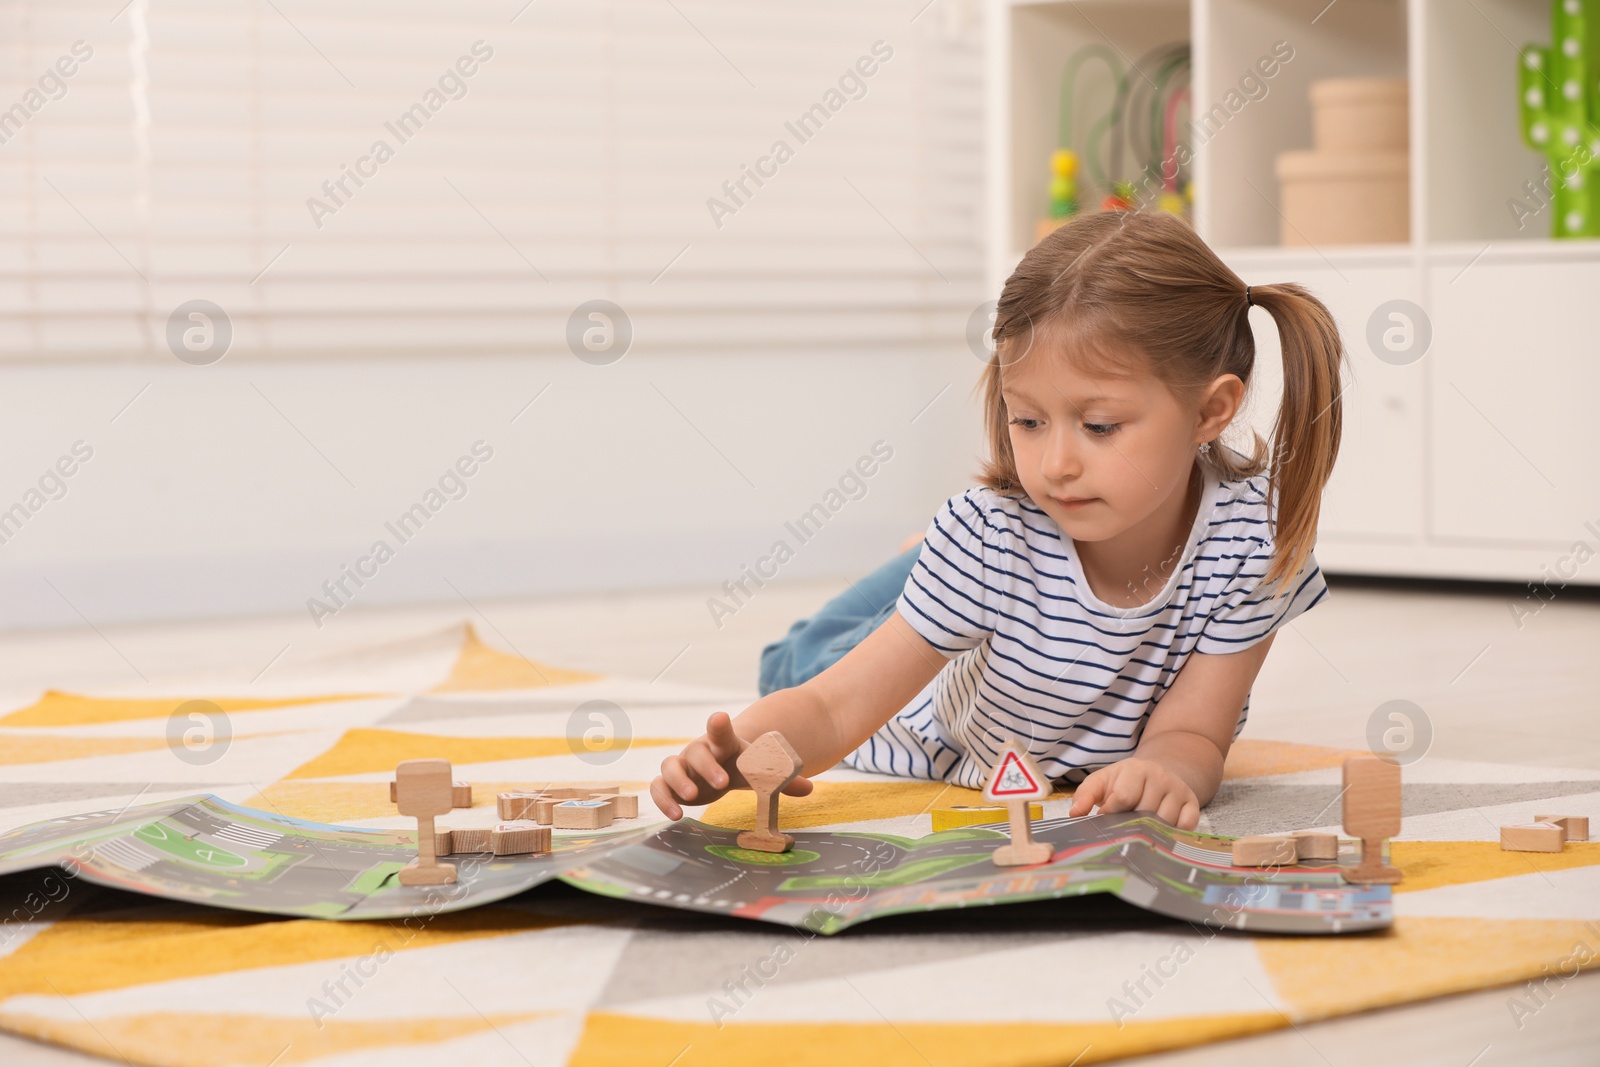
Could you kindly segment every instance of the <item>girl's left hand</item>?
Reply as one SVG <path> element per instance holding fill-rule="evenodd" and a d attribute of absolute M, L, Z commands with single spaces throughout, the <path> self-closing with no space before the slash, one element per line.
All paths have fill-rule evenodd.
<path fill-rule="evenodd" d="M 1197 826 L 1200 808 L 1199 800 L 1189 785 L 1165 766 L 1154 760 L 1131 757 L 1091 773 L 1075 791 L 1069 817 L 1088 815 L 1097 804 L 1102 814 L 1138 810 L 1154 812 L 1163 820 L 1181 829 L 1192 830 Z"/>

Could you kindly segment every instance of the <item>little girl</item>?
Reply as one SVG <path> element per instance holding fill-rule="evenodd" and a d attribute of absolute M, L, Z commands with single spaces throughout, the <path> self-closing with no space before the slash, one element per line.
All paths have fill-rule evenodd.
<path fill-rule="evenodd" d="M 1031 249 L 1004 286 L 994 326 L 995 352 L 983 376 L 989 455 L 977 486 L 952 496 L 935 515 L 921 545 L 852 588 L 763 654 L 762 697 L 734 719 L 716 712 L 703 735 L 663 762 L 651 795 L 669 818 L 746 785 L 734 761 L 751 739 L 780 730 L 813 774 L 834 765 L 982 788 L 1003 743 L 1014 737 L 1052 779 L 1077 786 L 1070 815 L 1143 809 L 1188 830 L 1219 787 L 1226 755 L 1246 720 L 1250 690 L 1278 628 L 1321 601 L 1328 591 L 1313 554 L 1321 497 L 1340 446 L 1342 344 L 1329 311 L 1298 284 L 1247 287 L 1180 219 L 1168 214 L 1110 212 L 1076 217 Z M 1217 440 L 1239 412 L 1254 370 L 1250 306 L 1264 307 L 1278 325 L 1285 382 L 1268 469 L 1265 442 L 1254 431 L 1248 457 Z M 813 789 L 803 775 L 784 791 L 802 797 Z"/>

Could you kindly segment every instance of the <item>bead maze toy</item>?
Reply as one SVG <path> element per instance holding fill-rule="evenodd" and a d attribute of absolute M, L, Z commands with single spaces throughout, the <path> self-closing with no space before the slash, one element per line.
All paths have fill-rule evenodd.
<path fill-rule="evenodd" d="M 1168 45 L 1151 51 L 1125 68 L 1117 55 L 1102 45 L 1087 45 L 1071 55 L 1063 69 L 1059 101 L 1058 147 L 1049 155 L 1048 216 L 1038 221 L 1036 240 L 1078 213 L 1087 193 L 1099 192 L 1098 210 L 1136 210 L 1148 205 L 1186 217 L 1194 197 L 1186 163 L 1189 154 L 1178 150 L 1184 139 L 1178 116 L 1190 103 L 1190 54 L 1187 45 Z M 1112 100 L 1079 142 L 1074 135 L 1077 114 L 1104 98 L 1108 87 Z M 1109 82 L 1084 81 L 1086 67 L 1095 62 L 1103 66 Z"/>

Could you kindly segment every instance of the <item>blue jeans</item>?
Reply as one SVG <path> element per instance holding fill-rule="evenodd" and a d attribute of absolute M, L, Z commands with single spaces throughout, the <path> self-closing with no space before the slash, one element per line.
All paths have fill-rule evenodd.
<path fill-rule="evenodd" d="M 761 653 L 758 684 L 760 695 L 799 685 L 834 664 L 889 617 L 921 550 L 920 544 L 903 552 L 825 604 L 814 616 L 795 622 L 783 638 L 766 646 Z"/>

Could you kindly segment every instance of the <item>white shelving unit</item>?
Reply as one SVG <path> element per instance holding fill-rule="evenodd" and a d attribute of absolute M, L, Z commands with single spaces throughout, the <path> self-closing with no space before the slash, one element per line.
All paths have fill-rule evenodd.
<path fill-rule="evenodd" d="M 995 293 L 1033 240 L 1035 222 L 1046 212 L 1048 156 L 1056 146 L 1061 71 L 1068 57 L 1083 44 L 1107 44 L 1127 62 L 1164 43 L 1190 43 L 1194 115 L 1206 113 L 1282 40 L 1295 50 L 1258 94 L 1194 149 L 1195 223 L 1199 232 L 1248 283 L 1299 281 L 1324 300 L 1339 321 L 1349 355 L 1342 451 L 1325 499 L 1317 555 L 1330 572 L 1481 579 L 1600 584 L 1600 344 L 1600 240 L 1551 240 L 1543 212 L 1520 229 L 1508 203 L 1543 178 L 1544 158 L 1521 145 L 1516 67 L 1522 43 L 1549 43 L 1549 0 L 1055 0 L 994 0 L 988 9 L 988 280 Z M 1280 247 L 1276 156 L 1311 146 L 1309 85 L 1334 75 L 1406 77 L 1411 89 L 1411 240 L 1386 246 Z M 1382 361 L 1367 346 L 1367 323 L 1380 304 L 1407 299 L 1423 308 L 1433 329 L 1431 347 L 1421 359 L 1401 366 Z M 1248 421 L 1268 437 L 1281 386 L 1280 354 L 1269 315 L 1256 311 L 1258 369 Z M 1598 558 L 1581 566 L 1571 557 L 1575 542 L 1585 541 Z"/>

